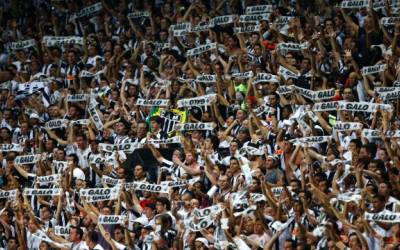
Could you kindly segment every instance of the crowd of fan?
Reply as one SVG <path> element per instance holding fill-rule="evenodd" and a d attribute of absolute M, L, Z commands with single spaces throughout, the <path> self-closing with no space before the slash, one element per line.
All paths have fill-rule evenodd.
<path fill-rule="evenodd" d="M 98 2 L 93 0 L 0 1 L 0 152 L 0 249 L 97 249 L 378 249 L 400 249 L 400 83 L 400 41 L 400 6 L 397 1 L 375 0 L 344 1 L 332 0 L 160 0 L 148 1 L 106 0 Z"/>

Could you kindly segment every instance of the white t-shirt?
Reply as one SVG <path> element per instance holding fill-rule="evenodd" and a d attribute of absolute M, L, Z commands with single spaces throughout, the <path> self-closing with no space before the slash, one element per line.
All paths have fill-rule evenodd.
<path fill-rule="evenodd" d="M 41 238 L 35 235 L 28 231 L 27 232 L 27 246 L 29 250 L 38 250 L 41 242 L 42 240 Z"/>

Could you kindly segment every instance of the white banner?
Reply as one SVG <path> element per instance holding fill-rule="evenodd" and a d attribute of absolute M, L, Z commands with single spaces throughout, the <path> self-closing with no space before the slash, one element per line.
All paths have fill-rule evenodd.
<path fill-rule="evenodd" d="M 202 219 L 201 219 L 196 223 L 194 223 L 193 218 L 192 218 L 188 224 L 188 227 L 190 231 L 200 231 L 205 229 L 210 226 L 213 222 L 213 218 L 211 217 L 206 217 Z"/>
<path fill-rule="evenodd" d="M 90 78 L 95 76 L 97 74 L 84 70 L 83 69 L 80 73 L 80 77 L 83 78 Z"/>
<path fill-rule="evenodd" d="M 279 43 L 277 47 L 278 50 L 293 51 L 299 51 L 303 49 L 307 49 L 309 47 L 309 43 L 306 42 L 301 44 L 297 43 Z"/>
<path fill-rule="evenodd" d="M 99 150 L 105 152 L 111 153 L 117 151 L 122 151 L 126 153 L 131 153 L 136 149 L 137 149 L 139 145 L 134 143 L 116 144 L 112 144 L 100 143 L 99 146 Z"/>
<path fill-rule="evenodd" d="M 387 100 L 391 100 L 396 99 L 400 97 L 400 88 L 398 87 L 391 87 L 395 89 L 392 91 L 382 92 L 378 94 L 380 95 L 382 99 Z"/>
<path fill-rule="evenodd" d="M 129 183 L 125 183 L 124 186 L 126 190 L 132 189 L 135 190 L 147 191 L 151 192 L 164 193 L 169 193 L 169 187 L 164 185 L 151 184 L 147 183 L 139 182 L 131 182 Z"/>
<path fill-rule="evenodd" d="M 350 0 L 346 1 L 343 1 L 340 6 L 342 8 L 349 8 L 347 9 L 354 8 L 363 8 L 368 7 L 368 0 Z"/>
<path fill-rule="evenodd" d="M 259 32 L 260 28 L 260 25 L 247 25 L 243 27 L 235 27 L 234 29 L 234 33 L 237 34 L 248 33 Z"/>
<path fill-rule="evenodd" d="M 136 105 L 143 106 L 168 106 L 169 104 L 169 100 L 167 99 L 147 99 L 149 100 L 138 98 L 140 99 L 137 99 Z"/>
<path fill-rule="evenodd" d="M 261 82 L 276 82 L 276 83 L 280 82 L 279 79 L 280 78 L 276 75 L 271 74 L 267 73 L 258 73 L 256 76 L 256 78 L 253 83 L 253 84 L 257 84 Z"/>
<path fill-rule="evenodd" d="M 83 39 L 82 37 L 74 36 L 44 36 L 42 40 L 43 43 L 47 46 L 60 46 L 68 44 L 76 44 L 83 45 Z"/>
<path fill-rule="evenodd" d="M 0 199 L 6 198 L 7 199 L 14 199 L 16 197 L 17 193 L 17 189 L 12 189 L 14 190 L 0 190 Z"/>
<path fill-rule="evenodd" d="M 39 182 L 40 184 L 53 183 L 57 183 L 61 181 L 61 175 L 59 174 L 53 174 L 55 175 L 41 176 L 37 176 L 36 178 L 36 182 Z"/>
<path fill-rule="evenodd" d="M 40 154 L 35 154 L 37 155 L 22 155 L 18 156 L 15 158 L 15 162 L 17 165 L 28 164 L 33 164 L 37 162 L 40 158 Z"/>
<path fill-rule="evenodd" d="M 385 137 L 390 138 L 399 138 L 400 136 L 400 130 L 389 130 L 391 131 L 387 131 L 385 134 Z"/>
<path fill-rule="evenodd" d="M 278 75 L 282 75 L 286 80 L 290 78 L 292 78 L 296 79 L 300 76 L 299 75 L 292 71 L 282 66 L 279 66 L 278 71 Z"/>
<path fill-rule="evenodd" d="M 198 76 L 197 75 L 196 79 L 198 82 L 211 83 L 215 83 L 217 79 L 216 75 L 203 74 Z"/>
<path fill-rule="evenodd" d="M 376 213 L 370 213 L 366 212 L 364 215 L 365 220 L 370 221 L 375 221 L 387 223 L 399 223 L 400 221 L 400 213 L 396 213 L 383 211 L 382 212 Z"/>
<path fill-rule="evenodd" d="M 362 129 L 363 125 L 363 124 L 356 122 L 345 122 L 337 121 L 335 125 L 332 127 L 337 131 L 349 131 Z"/>
<path fill-rule="evenodd" d="M 247 71 L 249 72 L 237 73 L 233 73 L 231 76 L 238 79 L 245 79 L 252 78 L 254 75 L 252 71 Z"/>
<path fill-rule="evenodd" d="M 249 14 L 241 15 L 239 19 L 239 22 L 242 23 L 257 23 L 259 21 L 264 20 L 268 20 L 270 15 L 269 13 L 265 13 L 261 14 L 262 13 L 258 14 Z"/>
<path fill-rule="evenodd" d="M 370 112 L 372 113 L 377 111 L 379 105 L 377 104 L 366 102 L 346 102 L 342 101 L 340 102 L 339 103 L 339 110 L 351 111 Z"/>
<path fill-rule="evenodd" d="M 224 206 L 220 204 L 219 204 L 212 206 L 201 209 L 199 209 L 195 208 L 193 212 L 194 215 L 198 218 L 202 218 L 206 217 L 211 216 L 215 217 L 216 215 L 224 210 Z"/>
<path fill-rule="evenodd" d="M 361 71 L 363 76 L 368 75 L 369 75 L 381 72 L 385 70 L 386 68 L 386 64 L 379 64 L 381 65 L 369 66 L 363 67 Z"/>
<path fill-rule="evenodd" d="M 39 196 L 51 196 L 60 195 L 61 190 L 60 188 L 46 189 L 27 188 L 26 188 L 23 190 L 23 194 L 27 196 L 34 196 L 32 195 Z"/>
<path fill-rule="evenodd" d="M 264 194 L 258 193 L 251 193 L 250 195 L 250 199 L 254 201 L 255 202 L 259 202 L 266 201 L 266 198 Z"/>
<path fill-rule="evenodd" d="M 208 31 L 210 27 L 211 26 L 207 23 L 203 24 L 200 24 L 195 26 L 191 28 L 190 32 L 201 32 Z"/>
<path fill-rule="evenodd" d="M 119 184 L 121 184 L 124 182 L 120 179 L 116 179 L 105 175 L 103 175 L 101 179 L 101 182 L 108 185 L 111 185 L 115 186 Z"/>
<path fill-rule="evenodd" d="M 256 5 L 254 6 L 250 6 L 246 7 L 246 11 L 245 9 L 246 14 L 266 13 L 270 13 L 273 12 L 273 6 L 271 5 Z"/>
<path fill-rule="evenodd" d="M 181 131 L 199 130 L 213 130 L 214 128 L 214 123 L 210 123 L 212 122 L 208 123 L 190 123 L 176 124 L 175 127 L 176 130 Z"/>
<path fill-rule="evenodd" d="M 290 23 L 288 22 L 294 18 L 293 16 L 279 16 L 274 22 L 276 23 L 274 24 L 280 25 L 284 25 Z"/>
<path fill-rule="evenodd" d="M 128 13 L 127 17 L 130 19 L 136 19 L 144 17 L 149 17 L 150 15 L 150 13 L 146 11 L 136 11 L 138 12 Z"/>
<path fill-rule="evenodd" d="M 176 187 L 180 187 L 185 186 L 189 183 L 188 182 L 187 180 L 180 180 L 176 181 L 163 181 L 159 184 L 161 185 L 165 185 L 172 188 Z"/>
<path fill-rule="evenodd" d="M 93 121 L 95 125 L 98 130 L 102 130 L 104 127 L 104 126 L 99 115 L 96 110 L 95 106 L 89 105 L 92 107 L 89 107 L 88 111 L 93 120 Z"/>
<path fill-rule="evenodd" d="M 215 49 L 217 49 L 217 44 L 215 43 L 210 43 L 208 44 L 202 45 L 195 48 L 191 49 L 187 51 L 186 56 L 195 56 L 206 52 Z"/>
<path fill-rule="evenodd" d="M 279 94 L 283 94 L 283 95 L 292 93 L 293 89 L 292 87 L 294 86 L 289 86 L 281 85 L 283 86 L 279 86 L 276 92 Z"/>
<path fill-rule="evenodd" d="M 111 188 L 97 188 L 81 189 L 79 193 L 81 197 L 85 197 L 85 199 L 89 202 L 94 202 L 108 200 L 114 200 L 118 198 L 119 194 L 119 188 L 115 187 Z"/>
<path fill-rule="evenodd" d="M 74 95 L 67 95 L 67 101 L 70 102 L 79 102 L 86 101 L 88 97 L 88 95 L 84 94 L 76 94 Z"/>
<path fill-rule="evenodd" d="M 63 128 L 67 126 L 68 120 L 66 119 L 54 119 L 56 120 L 51 120 L 45 123 L 45 127 L 50 129 L 54 129 Z"/>
<path fill-rule="evenodd" d="M 89 6 L 82 9 L 78 12 L 75 13 L 70 16 L 69 20 L 71 21 L 76 19 L 79 18 L 91 15 L 92 14 L 101 10 L 102 10 L 102 3 L 100 2 L 94 4 Z"/>
<path fill-rule="evenodd" d="M 98 223 L 103 224 L 123 224 L 126 217 L 125 215 L 99 215 L 98 219 Z"/>
<path fill-rule="evenodd" d="M 154 144 L 177 144 L 181 143 L 180 137 L 179 136 L 175 136 L 170 138 L 164 139 L 151 139 L 147 141 L 147 143 Z"/>
<path fill-rule="evenodd" d="M 177 101 L 177 104 L 179 108 L 185 107 L 189 107 L 198 106 L 196 107 L 203 106 L 208 106 L 215 102 L 217 98 L 216 99 L 216 94 L 210 94 L 208 95 L 207 95 L 191 98 L 182 99 Z"/>
<path fill-rule="evenodd" d="M 67 161 L 56 161 L 54 159 L 52 163 L 54 167 L 56 173 L 63 173 L 64 171 L 68 166 L 68 165 Z"/>
<path fill-rule="evenodd" d="M 90 120 L 88 119 L 80 119 L 78 120 L 72 120 L 70 121 L 72 125 L 83 125 L 88 126 L 90 122 Z"/>
<path fill-rule="evenodd" d="M 212 18 L 210 22 L 210 26 L 213 27 L 219 25 L 224 25 L 228 24 L 233 23 L 237 15 L 226 15 L 224 16 L 219 16 Z"/>
<path fill-rule="evenodd" d="M 400 20 L 400 17 L 384 17 L 380 19 L 381 24 L 383 24 L 385 26 L 391 26 L 395 25 L 396 22 Z"/>
<path fill-rule="evenodd" d="M 313 111 L 317 112 L 330 111 L 336 111 L 339 106 L 339 101 L 336 101 L 332 102 L 327 102 L 315 103 L 313 107 Z"/>
<path fill-rule="evenodd" d="M 331 89 L 316 91 L 311 90 L 302 88 L 297 86 L 294 86 L 295 88 L 301 95 L 314 101 L 326 99 L 329 99 L 335 96 L 336 92 L 335 93 L 335 89 Z"/>
<path fill-rule="evenodd" d="M 362 131 L 362 135 L 363 137 L 372 138 L 379 138 L 380 136 L 380 132 L 379 130 L 367 129 L 363 129 Z"/>
<path fill-rule="evenodd" d="M 350 192 L 346 193 L 342 193 L 338 194 L 337 199 L 338 200 L 348 202 L 353 201 L 357 202 L 361 200 L 362 198 L 361 194 L 353 192 Z"/>
<path fill-rule="evenodd" d="M 0 151 L 3 152 L 21 152 L 23 151 L 23 147 L 19 144 L 0 144 Z"/>
<path fill-rule="evenodd" d="M 62 236 L 69 236 L 71 228 L 68 226 L 57 226 L 57 224 L 54 228 L 54 231 L 55 235 Z"/>
<path fill-rule="evenodd" d="M 303 145 L 307 144 L 310 145 L 316 143 L 321 143 L 328 142 L 328 140 L 332 137 L 330 136 L 312 136 L 310 137 L 306 137 L 298 138 L 290 140 L 293 144 L 298 144 Z"/>
<path fill-rule="evenodd" d="M 13 50 L 20 50 L 32 47 L 36 45 L 36 43 L 34 39 L 31 39 L 27 40 L 16 42 L 11 43 L 11 47 L 9 47 Z"/>

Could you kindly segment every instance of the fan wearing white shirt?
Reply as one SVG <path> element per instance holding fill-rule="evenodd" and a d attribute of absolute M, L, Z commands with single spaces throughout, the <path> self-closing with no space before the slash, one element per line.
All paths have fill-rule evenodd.
<path fill-rule="evenodd" d="M 104 250 L 104 249 L 99 243 L 98 245 L 99 237 L 99 236 L 97 232 L 95 231 L 90 231 L 87 233 L 86 240 L 86 245 L 87 245 L 89 250 Z"/>
<path fill-rule="evenodd" d="M 82 241 L 83 235 L 84 234 L 82 229 L 79 227 L 73 227 L 72 229 L 71 227 L 69 238 L 70 236 L 70 241 L 72 242 L 71 249 L 74 250 L 87 250 L 89 249 L 85 241 Z"/>

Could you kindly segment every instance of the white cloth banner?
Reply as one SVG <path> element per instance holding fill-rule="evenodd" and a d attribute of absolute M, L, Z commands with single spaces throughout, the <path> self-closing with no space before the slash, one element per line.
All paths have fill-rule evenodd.
<path fill-rule="evenodd" d="M 253 6 L 250 6 L 246 7 L 246 11 L 245 9 L 246 14 L 250 14 L 265 13 L 269 13 L 273 12 L 273 6 L 271 5 L 257 5 Z"/>
<path fill-rule="evenodd" d="M 247 71 L 249 72 L 237 73 L 233 73 L 231 76 L 238 79 L 247 79 L 253 77 L 254 75 L 252 71 Z"/>
<path fill-rule="evenodd" d="M 42 40 L 43 43 L 47 46 L 60 46 L 68 44 L 76 44 L 83 45 L 83 39 L 82 37 L 74 36 L 44 36 Z"/>
<path fill-rule="evenodd" d="M 214 123 L 208 122 L 210 123 L 187 123 L 179 124 L 179 123 L 175 125 L 175 129 L 179 131 L 199 130 L 213 130 L 214 128 Z"/>
<path fill-rule="evenodd" d="M 77 94 L 73 95 L 68 95 L 67 97 L 67 101 L 70 102 L 79 102 L 86 101 L 88 97 L 88 95 L 84 94 Z"/>
<path fill-rule="evenodd" d="M 13 50 L 20 50 L 32 47 L 36 45 L 36 43 L 34 39 L 31 39 L 27 40 L 16 42 L 11 43 L 10 49 L 11 48 Z"/>
<path fill-rule="evenodd" d="M 332 137 L 330 136 L 310 136 L 312 137 L 308 137 L 296 138 L 289 141 L 295 144 L 303 145 L 307 144 L 322 143 L 326 142 Z"/>
<path fill-rule="evenodd" d="M 223 16 L 219 16 L 212 18 L 209 25 L 212 27 L 219 25 L 224 25 L 228 24 L 233 23 L 237 15 L 227 15 Z"/>
<path fill-rule="evenodd" d="M 167 99 L 147 99 L 149 100 L 138 98 L 140 99 L 137 99 L 136 105 L 143 106 L 168 106 L 169 104 L 169 100 Z"/>
<path fill-rule="evenodd" d="M 294 18 L 295 17 L 291 16 L 280 16 L 275 20 L 275 24 L 280 25 L 284 25 L 290 23 L 288 22 Z"/>
<path fill-rule="evenodd" d="M 212 206 L 201 209 L 198 209 L 196 207 L 193 213 L 197 218 L 202 218 L 206 217 L 211 216 L 215 217 L 216 215 L 224 210 L 224 206 L 220 204 L 218 204 L 213 206 Z"/>
<path fill-rule="evenodd" d="M 395 25 L 396 22 L 400 20 L 400 17 L 384 17 L 380 19 L 381 24 L 383 24 L 385 26 L 391 26 Z"/>
<path fill-rule="evenodd" d="M 260 28 L 260 25 L 248 25 L 244 27 L 235 27 L 234 29 L 234 33 L 238 34 L 247 33 L 259 32 Z"/>
<path fill-rule="evenodd" d="M 400 88 L 398 87 L 393 87 L 396 88 L 392 91 L 384 92 L 379 93 L 379 95 L 380 95 L 382 99 L 387 100 L 391 100 L 396 99 L 400 97 Z"/>
<path fill-rule="evenodd" d="M 55 175 L 41 176 L 37 176 L 36 178 L 36 182 L 39 182 L 41 184 L 52 183 L 56 183 L 61 181 L 61 175 L 59 174 L 53 174 Z"/>
<path fill-rule="evenodd" d="M 213 222 L 213 218 L 211 217 L 207 217 L 200 219 L 196 224 L 193 220 L 193 218 L 189 221 L 188 225 L 187 225 L 190 231 L 200 231 L 205 229 L 210 226 Z"/>
<path fill-rule="evenodd" d="M 349 0 L 347 1 L 343 1 L 340 5 L 340 7 L 344 9 L 346 8 L 350 9 L 351 8 L 361 8 L 368 7 L 368 0 Z"/>
<path fill-rule="evenodd" d="M 288 86 L 282 85 L 284 86 L 279 86 L 276 92 L 279 94 L 283 94 L 283 95 L 292 93 L 293 89 L 293 86 Z"/>
<path fill-rule="evenodd" d="M 256 76 L 256 78 L 253 83 L 253 84 L 257 84 L 261 82 L 276 82 L 276 83 L 280 82 L 279 79 L 280 78 L 276 75 L 271 74 L 267 73 L 258 73 Z"/>
<path fill-rule="evenodd" d="M 111 185 L 115 186 L 119 184 L 121 184 L 124 182 L 120 179 L 116 179 L 105 175 L 103 175 L 101 179 L 101 182 L 108 185 Z"/>
<path fill-rule="evenodd" d="M 177 181 L 163 181 L 159 184 L 164 185 L 165 185 L 169 187 L 180 187 L 185 186 L 189 183 L 188 182 L 187 180 L 179 180 Z"/>
<path fill-rule="evenodd" d="M 259 14 L 250 14 L 240 15 L 239 20 L 240 23 L 257 23 L 259 21 L 264 20 L 268 20 L 270 15 L 269 13 L 261 13 Z"/>
<path fill-rule="evenodd" d="M 88 126 L 90 122 L 90 120 L 88 119 L 80 119 L 78 120 L 72 120 L 70 121 L 72 125 L 83 125 Z"/>
<path fill-rule="evenodd" d="M 387 212 L 383 211 L 384 212 L 374 213 L 370 213 L 366 212 L 364 215 L 364 218 L 368 221 L 375 221 L 387 223 L 399 223 L 400 221 L 400 213 Z"/>
<path fill-rule="evenodd" d="M 206 95 L 192 98 L 188 98 L 176 101 L 179 108 L 185 107 L 189 107 L 198 106 L 196 107 L 203 106 L 208 106 L 215 102 L 217 97 L 216 94 L 208 94 L 210 95 Z"/>
<path fill-rule="evenodd" d="M 298 44 L 300 43 L 279 43 L 277 46 L 278 50 L 293 51 L 299 51 L 303 49 L 307 49 L 309 47 L 309 43 L 305 42 L 307 43 Z"/>
<path fill-rule="evenodd" d="M 108 200 L 114 200 L 118 198 L 119 194 L 119 189 L 118 187 L 114 187 L 112 188 L 97 188 L 81 189 L 79 193 L 81 197 L 85 197 L 85 199 L 89 202 L 94 202 Z"/>
<path fill-rule="evenodd" d="M 26 188 L 23 190 L 23 194 L 27 196 L 53 196 L 60 195 L 61 191 L 61 189 L 60 188 L 46 189 L 27 188 Z"/>
<path fill-rule="evenodd" d="M 330 111 L 336 111 L 339 106 L 339 101 L 336 101 L 332 102 L 327 102 L 315 103 L 313 107 L 313 111 L 317 112 Z"/>
<path fill-rule="evenodd" d="M 23 147 L 21 145 L 17 144 L 0 144 L 0 151 L 3 152 L 21 152 L 23 151 Z"/>
<path fill-rule="evenodd" d="M 1 200 L 3 198 L 9 199 L 7 198 L 12 198 L 12 199 L 16 197 L 17 193 L 17 189 L 12 189 L 14 190 L 0 190 L 0 196 Z"/>
<path fill-rule="evenodd" d="M 278 75 L 282 75 L 286 80 L 290 78 L 292 78 L 296 79 L 300 76 L 299 75 L 292 71 L 282 66 L 279 66 L 278 71 Z"/>
<path fill-rule="evenodd" d="M 363 76 L 368 75 L 369 75 L 381 72 L 385 70 L 386 68 L 386 64 L 379 64 L 381 65 L 369 66 L 363 67 L 361 71 Z"/>
<path fill-rule="evenodd" d="M 37 162 L 40 158 L 40 154 L 35 154 L 37 155 L 22 155 L 18 156 L 15 158 L 15 162 L 17 165 L 28 164 L 33 164 Z"/>
<path fill-rule="evenodd" d="M 45 127 L 50 129 L 54 129 L 63 128 L 67 126 L 68 120 L 66 119 L 54 119 L 56 120 L 51 120 L 45 123 Z"/>
<path fill-rule="evenodd" d="M 206 24 L 200 24 L 195 26 L 191 28 L 190 32 L 203 32 L 207 31 L 208 33 L 210 26 L 210 24 L 208 23 L 204 23 Z"/>
<path fill-rule="evenodd" d="M 181 143 L 180 137 L 179 136 L 175 136 L 170 138 L 164 139 L 151 139 L 147 141 L 148 143 L 155 144 L 177 144 Z"/>
<path fill-rule="evenodd" d="M 56 161 L 54 159 L 52 163 L 56 173 L 63 173 L 64 171 L 68 166 L 68 165 L 67 161 Z"/>
<path fill-rule="evenodd" d="M 169 187 L 164 185 L 151 184 L 147 183 L 139 182 L 128 182 L 130 183 L 126 183 L 123 185 L 127 191 L 129 189 L 137 190 L 153 192 L 162 193 L 168 193 L 169 191 Z"/>
<path fill-rule="evenodd" d="M 95 106 L 89 105 L 91 106 L 88 111 L 93 120 L 93 121 L 95 125 L 98 130 L 102 130 L 104 127 L 104 126 L 98 113 L 95 107 Z"/>
<path fill-rule="evenodd" d="M 98 223 L 103 224 L 123 224 L 126 217 L 125 215 L 99 215 L 98 219 Z"/>
<path fill-rule="evenodd" d="M 364 125 L 358 122 L 345 122 L 337 121 L 335 125 L 332 127 L 337 131 L 349 131 L 362 129 L 363 126 Z"/>
<path fill-rule="evenodd" d="M 75 13 L 70 16 L 69 20 L 71 21 L 76 19 L 79 18 L 91 15 L 92 14 L 101 10 L 102 10 L 102 3 L 100 2 L 94 4 L 89 6 L 82 9 L 78 12 Z"/>
<path fill-rule="evenodd" d="M 196 79 L 198 82 L 211 83 L 215 83 L 217 79 L 216 75 L 203 74 L 198 76 L 197 75 Z"/>
<path fill-rule="evenodd" d="M 367 129 L 363 129 L 362 131 L 362 135 L 363 137 L 372 138 L 379 138 L 380 136 L 380 132 L 379 130 Z"/>
<path fill-rule="evenodd" d="M 54 231 L 55 235 L 62 236 L 69 236 L 71 228 L 68 226 L 58 226 L 56 225 L 54 229 Z"/>
<path fill-rule="evenodd" d="M 130 19 L 136 19 L 144 17 L 149 17 L 150 15 L 150 13 L 146 11 L 136 11 L 138 12 L 128 13 L 127 17 Z"/>
<path fill-rule="evenodd" d="M 135 143 L 114 144 L 112 144 L 100 143 L 99 146 L 99 150 L 101 151 L 110 153 L 118 151 L 122 151 L 126 153 L 131 153 L 136 149 L 137 149 L 139 145 Z"/>
<path fill-rule="evenodd" d="M 215 43 L 211 43 L 203 45 L 202 45 L 195 48 L 191 49 L 187 51 L 186 56 L 195 56 L 206 52 L 215 49 L 217 49 L 217 44 Z"/>

